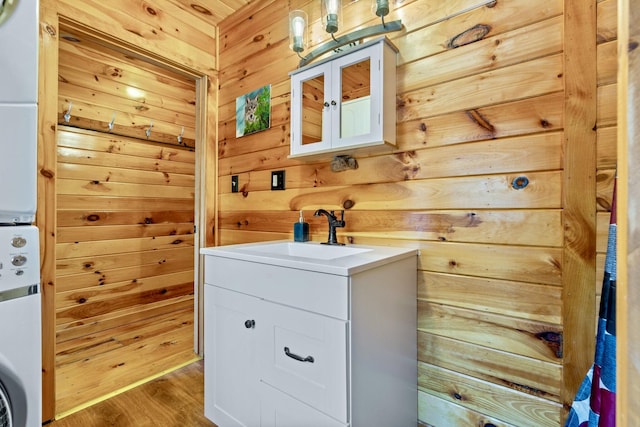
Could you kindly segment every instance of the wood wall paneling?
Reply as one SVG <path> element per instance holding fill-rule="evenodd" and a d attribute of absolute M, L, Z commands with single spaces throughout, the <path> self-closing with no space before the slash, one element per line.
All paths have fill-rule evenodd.
<path fill-rule="evenodd" d="M 55 409 L 56 376 L 72 388 L 87 379 L 69 363 L 56 374 L 56 339 L 60 345 L 60 358 L 81 356 L 84 350 L 92 362 L 119 347 L 125 348 L 125 338 L 104 341 L 107 330 L 116 331 L 119 325 L 138 323 L 144 331 L 144 318 L 167 316 L 162 323 L 178 322 L 182 327 L 144 332 L 148 344 L 145 351 L 159 355 L 155 362 L 138 352 L 111 364 L 120 368 L 103 375 L 102 385 L 129 385 L 134 375 L 149 375 L 175 365 L 193 353 L 193 307 L 193 273 L 189 279 L 182 271 L 193 261 L 194 185 L 195 153 L 185 162 L 180 147 L 194 149 L 196 138 L 208 145 L 215 145 L 215 104 L 217 84 L 209 85 L 216 73 L 217 23 L 247 3 L 243 0 L 226 0 L 206 5 L 178 0 L 159 0 L 149 4 L 87 1 L 40 1 L 40 53 L 38 179 L 38 214 L 36 224 L 40 226 L 43 294 L 43 421 L 52 419 L 56 413 L 80 402 L 71 394 L 59 396 L 65 404 Z M 86 132 L 81 138 L 86 146 L 71 137 L 57 149 L 57 122 L 110 133 L 110 139 L 98 147 Z M 146 158 L 125 138 L 131 136 L 164 144 Z M 72 292 L 80 292 L 76 303 L 92 310 L 64 307 L 59 313 L 69 321 L 56 322 L 55 299 L 70 303 Z M 77 241 L 84 228 L 97 230 L 118 239 Z M 210 133 L 195 129 L 196 101 L 193 79 L 199 81 L 198 99 L 204 100 L 197 110 L 200 122 L 211 128 Z M 140 248 L 142 256 L 128 258 L 126 245 Z M 143 97 L 124 96 L 129 86 L 145 92 Z M 137 277 L 146 291 L 133 293 L 132 277 Z M 214 196 L 200 205 L 203 210 L 214 212 Z M 215 175 L 215 162 L 208 162 L 201 173 Z M 74 287 L 56 297 L 58 277 L 63 287 Z M 106 46 L 113 50 L 97 55 L 90 48 Z M 69 123 L 63 120 L 70 102 L 74 102 Z M 176 78 L 160 71 L 167 66 L 177 71 Z M 59 234 L 67 241 L 58 241 L 56 227 L 67 228 Z M 120 304 L 131 306 L 117 311 L 107 309 Z M 163 278 L 174 275 L 176 279 L 163 285 Z M 82 320 L 90 311 L 93 315 L 91 323 Z M 88 336 L 95 346 L 81 344 Z M 136 196 L 135 186 L 147 192 Z M 170 197 L 148 197 L 156 192 Z M 136 268 L 128 263 L 133 260 L 142 264 Z M 104 294 L 93 291 L 103 287 Z"/>
<path fill-rule="evenodd" d="M 398 58 L 398 149 L 391 154 L 358 157 L 359 169 L 333 174 L 326 163 L 288 159 L 288 71 L 295 68 L 296 56 L 287 49 L 285 4 L 251 5 L 221 22 L 219 133 L 219 236 L 222 244 L 289 238 L 299 209 L 305 210 L 313 241 L 326 240 L 326 223 L 310 216 L 316 208 L 345 209 L 346 227 L 337 233 L 343 242 L 417 247 L 421 252 L 419 267 L 419 418 L 424 424 L 440 426 L 475 424 L 560 426 L 572 385 L 564 382 L 566 376 L 582 377 L 584 372 L 571 366 L 564 352 L 567 280 L 591 276 L 587 287 L 593 296 L 596 256 L 596 194 L 604 196 L 609 186 L 611 165 L 616 163 L 614 146 L 615 104 L 611 40 L 608 19 L 597 23 L 603 41 L 597 51 L 601 100 L 596 102 L 596 20 L 582 18 L 596 7 L 582 2 L 570 12 L 581 19 L 566 18 L 567 2 L 557 1 L 534 5 L 526 1 L 492 2 L 458 0 L 451 2 L 402 2 L 387 19 L 403 19 L 404 31 L 387 35 L 401 49 Z M 273 122 L 270 130 L 235 139 L 235 97 L 265 84 L 273 85 Z M 579 34 L 594 45 L 583 53 L 570 51 L 572 61 L 592 63 L 593 93 L 583 99 L 564 90 L 577 82 L 567 74 L 566 40 Z M 367 5 L 356 1 L 343 6 L 343 31 L 375 22 Z M 313 45 L 326 41 L 314 2 L 299 0 L 289 6 L 308 11 Z M 286 169 L 286 191 L 270 192 L 270 171 Z M 597 191 L 595 180 L 596 138 L 594 130 L 596 105 L 603 121 L 598 124 L 597 161 L 603 168 Z M 590 135 L 593 148 L 580 154 L 580 135 Z M 575 226 L 588 244 L 570 242 L 575 237 L 564 233 Z M 570 184 L 584 200 L 579 203 L 563 195 Z M 587 314 L 570 327 L 588 324 L 584 335 L 594 332 Z M 231 193 L 231 175 L 239 175 L 240 193 Z M 511 184 L 524 175 L 530 183 L 518 191 Z M 611 5 L 599 3 L 598 12 L 610 17 Z M 592 178 L 592 193 L 578 190 Z M 590 337 L 586 341 L 584 359 L 588 359 Z M 605 212 L 606 197 L 597 205 Z M 591 225 L 581 229 L 585 216 Z"/>
<path fill-rule="evenodd" d="M 115 135 L 58 126 L 58 154 L 56 254 L 56 411 L 63 413 L 193 357 L 194 276 L 193 239 L 194 222 L 195 152 L 175 146 L 169 147 Z M 176 211 L 176 201 L 180 202 L 182 209 Z"/>

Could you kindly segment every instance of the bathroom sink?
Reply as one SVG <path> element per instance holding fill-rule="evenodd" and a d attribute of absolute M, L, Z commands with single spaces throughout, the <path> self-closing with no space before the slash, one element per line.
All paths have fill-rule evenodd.
<path fill-rule="evenodd" d="M 312 243 L 279 242 L 277 243 L 270 243 L 248 246 L 246 251 L 262 253 L 266 255 L 277 256 L 287 256 L 309 258 L 321 260 L 332 260 L 373 251 L 369 248 L 358 248 L 345 246 L 327 245 Z"/>
<path fill-rule="evenodd" d="M 283 240 L 279 241 L 273 241 L 217 246 L 219 247 L 202 248 L 200 252 L 204 255 L 247 261 L 275 266 L 346 276 L 385 264 L 404 257 L 415 256 L 418 252 L 414 249 L 395 247 L 360 245 L 349 245 L 343 246 L 322 244 L 318 242 L 295 242 Z"/>

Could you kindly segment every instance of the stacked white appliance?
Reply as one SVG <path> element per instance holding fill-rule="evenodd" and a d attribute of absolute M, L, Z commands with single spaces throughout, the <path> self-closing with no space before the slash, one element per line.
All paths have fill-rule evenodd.
<path fill-rule="evenodd" d="M 41 425 L 42 402 L 41 379 L 41 303 L 38 229 L 34 226 L 37 197 L 37 102 L 38 62 L 38 0 L 0 0 L 0 427 L 35 427 Z"/>

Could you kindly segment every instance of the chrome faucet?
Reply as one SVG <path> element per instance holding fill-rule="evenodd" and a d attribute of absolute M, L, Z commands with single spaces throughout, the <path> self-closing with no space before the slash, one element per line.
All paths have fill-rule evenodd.
<path fill-rule="evenodd" d="M 322 244 L 333 245 L 345 245 L 337 241 L 336 232 L 336 228 L 345 226 L 344 215 L 344 210 L 341 210 L 341 217 L 339 220 L 335 215 L 333 210 L 329 211 L 329 212 L 323 209 L 319 209 L 315 211 L 314 216 L 319 216 L 324 215 L 327 217 L 329 226 L 329 233 L 327 242 L 322 242 Z"/>

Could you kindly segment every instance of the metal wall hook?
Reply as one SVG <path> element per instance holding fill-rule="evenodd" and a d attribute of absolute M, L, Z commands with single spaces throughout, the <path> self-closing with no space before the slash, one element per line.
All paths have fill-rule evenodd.
<path fill-rule="evenodd" d="M 149 128 L 145 131 L 145 133 L 148 139 L 150 137 L 153 126 L 153 122 L 151 119 L 150 124 Z"/>
<path fill-rule="evenodd" d="M 113 112 L 112 118 L 108 125 L 109 131 L 112 131 L 114 126 L 116 114 L 117 113 Z"/>
<path fill-rule="evenodd" d="M 69 105 L 67 111 L 63 116 L 66 123 L 67 121 L 67 124 L 70 120 L 71 116 L 72 104 L 73 106 L 72 102 L 69 102 Z"/>
<path fill-rule="evenodd" d="M 181 144 L 183 139 L 184 133 L 184 127 L 183 125 L 180 135 L 178 135 L 177 139 L 180 144 Z"/>

